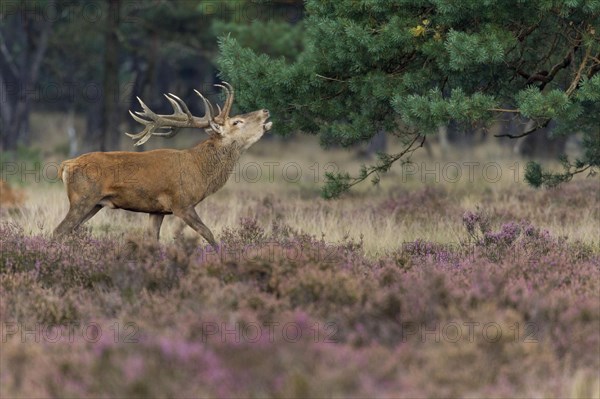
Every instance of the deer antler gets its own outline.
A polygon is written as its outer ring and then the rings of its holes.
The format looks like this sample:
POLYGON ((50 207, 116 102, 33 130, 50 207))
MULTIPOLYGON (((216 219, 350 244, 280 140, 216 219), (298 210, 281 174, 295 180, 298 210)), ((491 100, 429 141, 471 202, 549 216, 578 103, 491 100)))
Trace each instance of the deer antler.
POLYGON ((223 85, 217 84, 214 86, 220 87, 227 93, 227 97, 224 105, 222 111, 219 106, 219 114, 215 117, 215 121, 220 124, 222 124, 229 118, 229 114, 231 110, 234 99, 235 92, 233 87, 227 82, 223 82, 223 85))
POLYGON ((223 82, 227 87, 220 85, 215 85, 223 88, 227 93, 227 98, 223 110, 219 109, 219 115, 214 118, 214 109, 212 105, 199 91, 193 90, 203 101, 206 114, 202 117, 193 116, 184 101, 177 96, 171 93, 164 95, 171 104, 173 108, 173 114, 167 115, 161 115, 154 113, 138 96, 137 98, 143 110, 143 111, 129 112, 135 120, 145 126, 144 130, 136 134, 124 133, 134 140, 139 140, 134 144, 137 146, 142 145, 153 136, 172 137, 176 135, 181 128, 203 128, 207 130, 212 130, 218 134, 222 134, 223 130, 221 126, 227 120, 233 101, 234 94, 233 89, 228 83, 223 82))

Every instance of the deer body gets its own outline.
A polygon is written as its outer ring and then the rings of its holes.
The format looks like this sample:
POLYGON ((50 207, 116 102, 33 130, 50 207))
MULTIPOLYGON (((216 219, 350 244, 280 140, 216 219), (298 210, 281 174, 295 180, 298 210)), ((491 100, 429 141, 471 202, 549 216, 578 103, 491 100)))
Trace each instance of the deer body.
POLYGON ((195 206, 208 196, 219 190, 227 181, 239 157, 271 127, 271 122, 266 122, 269 116, 267 109, 229 118, 228 114, 233 98, 233 89, 228 86, 231 90, 224 108, 218 116, 223 116, 220 120, 212 116, 212 105, 198 93, 205 103, 207 114, 204 118, 192 117, 183 102, 176 97, 178 104, 170 99, 176 112, 172 115, 155 115, 140 101, 145 112, 139 114, 148 117, 151 121, 135 118, 148 126, 142 133, 130 136, 144 142, 152 135, 174 135, 174 133, 157 133, 154 128, 191 127, 210 126, 213 135, 207 140, 190 149, 182 150, 163 149, 144 152, 92 152, 62 163, 58 172, 66 187, 70 205, 68 214, 55 230, 54 235, 66 234, 95 215, 103 207, 115 208, 150 214, 150 232, 157 240, 164 215, 174 214, 182 219, 215 247, 216 242, 212 234, 195 212, 195 206), (175 125, 184 118, 193 126, 175 125), (177 110, 183 113, 182 108, 186 111, 186 115, 180 115, 177 110))

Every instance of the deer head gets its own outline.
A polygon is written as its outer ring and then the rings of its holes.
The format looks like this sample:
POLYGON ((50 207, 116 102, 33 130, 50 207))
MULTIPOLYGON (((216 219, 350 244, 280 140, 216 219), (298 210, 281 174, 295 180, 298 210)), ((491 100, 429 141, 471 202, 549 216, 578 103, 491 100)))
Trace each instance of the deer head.
POLYGON ((269 111, 264 109, 232 117, 229 116, 235 96, 233 87, 226 81, 223 85, 214 85, 221 88, 226 92, 227 96, 223 109, 217 104, 218 112, 216 116, 213 105, 198 91, 194 90, 204 103, 205 114, 202 118, 192 115, 184 101, 177 96, 171 93, 164 95, 173 107, 173 114, 167 115, 160 115, 155 113, 138 97, 139 102, 143 111, 129 112, 134 119, 145 126, 144 130, 136 134, 125 133, 134 140, 139 140, 134 144, 138 146, 144 144, 153 136, 172 137, 176 135, 181 128, 200 128, 222 140, 223 145, 234 143, 240 144, 241 148, 246 149, 260 139, 264 133, 272 128, 272 122, 267 122, 269 111))

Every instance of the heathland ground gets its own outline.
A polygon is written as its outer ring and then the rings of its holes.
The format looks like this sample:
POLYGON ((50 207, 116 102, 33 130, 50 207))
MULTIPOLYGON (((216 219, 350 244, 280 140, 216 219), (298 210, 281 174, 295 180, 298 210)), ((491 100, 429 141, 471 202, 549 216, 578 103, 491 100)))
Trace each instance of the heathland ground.
MULTIPOLYGON (((245 154, 225 188, 198 206, 199 215, 223 244, 220 255, 207 249, 203 240, 173 217, 166 217, 160 245, 143 236, 147 215, 104 209, 70 240, 54 241, 49 235, 67 211, 65 190, 52 173, 67 145, 59 134, 47 134, 37 156, 41 162, 37 173, 31 157, 4 156, 3 173, 17 194, 0 211, 0 320, 2 324, 1 397, 343 397, 600 397, 600 304, 600 192, 598 178, 581 176, 554 190, 535 190, 523 183, 524 160, 514 155, 511 147, 492 142, 444 150, 436 143, 414 155, 411 164, 396 165, 376 187, 364 182, 338 201, 325 201, 318 196, 324 172, 338 169, 358 172, 357 152, 340 149, 322 150, 312 137, 264 139, 245 154)), ((177 142, 155 141, 151 147, 191 145, 196 133, 190 132, 177 142)))

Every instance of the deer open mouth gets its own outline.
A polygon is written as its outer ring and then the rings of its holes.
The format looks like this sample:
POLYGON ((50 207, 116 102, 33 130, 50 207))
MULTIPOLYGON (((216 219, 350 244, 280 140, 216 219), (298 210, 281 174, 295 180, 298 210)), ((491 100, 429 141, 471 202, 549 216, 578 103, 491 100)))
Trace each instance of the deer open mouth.
POLYGON ((272 122, 268 122, 264 124, 263 123, 263 128, 265 132, 270 130, 272 126, 272 122))

